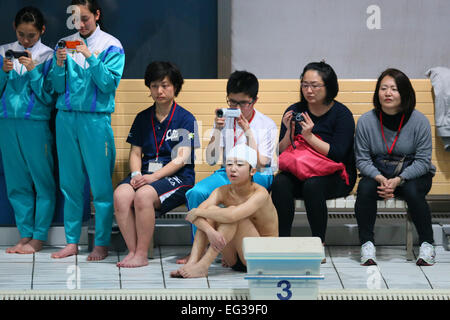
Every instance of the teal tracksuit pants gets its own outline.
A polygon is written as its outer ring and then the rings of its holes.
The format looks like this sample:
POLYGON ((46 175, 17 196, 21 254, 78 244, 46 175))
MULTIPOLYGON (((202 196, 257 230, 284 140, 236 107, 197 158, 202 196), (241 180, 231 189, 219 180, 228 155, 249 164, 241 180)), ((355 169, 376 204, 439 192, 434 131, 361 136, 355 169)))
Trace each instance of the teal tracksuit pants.
POLYGON ((97 113, 59 110, 56 119, 56 132, 57 150, 59 162, 60 187, 64 197, 64 222, 67 244, 79 244, 82 226, 83 206, 84 202, 83 193, 85 182, 85 172, 88 176, 95 208, 95 246, 109 246, 114 211, 113 202, 113 195, 112 176, 115 160, 115 149, 113 133, 111 126, 111 118, 109 113, 97 113))
POLYGON ((54 140, 49 128, 49 121, 43 121, 19 119, 0 119, 0 148, 2 155, 5 179, 8 198, 15 214, 16 225, 22 238, 32 238, 37 240, 46 241, 49 229, 55 213, 56 193, 56 188, 54 176, 54 163, 52 151, 54 140))

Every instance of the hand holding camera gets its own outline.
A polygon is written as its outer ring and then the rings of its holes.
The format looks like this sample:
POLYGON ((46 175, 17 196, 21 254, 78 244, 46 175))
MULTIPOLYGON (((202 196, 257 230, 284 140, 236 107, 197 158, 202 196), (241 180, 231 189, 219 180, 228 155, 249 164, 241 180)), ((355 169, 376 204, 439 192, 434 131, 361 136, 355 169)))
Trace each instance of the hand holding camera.
POLYGON ((219 118, 239 118, 241 114, 241 112, 240 108, 222 108, 216 110, 216 116, 219 118))
POLYGON ((74 49, 74 51, 77 47, 78 46, 82 44, 82 42, 77 40, 78 41, 68 41, 62 40, 58 42, 58 49, 61 48, 74 49))
POLYGON ((72 41, 68 41, 62 40, 58 42, 57 48, 57 64, 62 67, 67 59, 67 53, 66 49, 70 49, 74 51, 74 52, 81 53, 86 57, 84 58, 88 58, 91 56, 91 52, 88 49, 86 45, 83 41, 78 40, 72 41))
POLYGON ((241 110, 238 108, 222 108, 220 109, 216 109, 215 128, 220 130, 224 128, 225 124, 226 118, 239 118, 241 115, 241 110))
POLYGON ((66 45, 66 41, 62 40, 58 43, 56 52, 57 64, 58 66, 63 67, 67 58, 66 45))
POLYGON ((18 58, 24 57, 28 57, 28 51, 19 51, 7 50, 5 53, 5 58, 9 60, 20 59, 18 58))
POLYGON ((312 136, 312 130, 314 126, 314 123, 307 112, 305 112, 300 114, 298 113, 296 114, 294 120, 297 124, 298 122, 302 128, 302 132, 301 133, 303 137, 307 140, 312 136))
POLYGON ((3 70, 7 73, 12 70, 14 66, 13 62, 14 58, 18 60, 20 64, 24 65, 28 71, 34 70, 35 66, 35 65, 33 61, 31 52, 27 50, 23 51, 17 51, 9 50, 5 52, 5 56, 4 61, 3 70))
POLYGON ((24 53, 27 55, 21 55, 18 59, 19 63, 20 63, 24 66, 25 66, 28 72, 32 71, 35 67, 34 61, 33 61, 31 52, 27 50, 26 49, 24 53))
POLYGON ((5 54, 5 58, 3 60, 3 65, 2 69, 5 73, 9 73, 14 67, 13 61, 12 60, 7 58, 5 54))

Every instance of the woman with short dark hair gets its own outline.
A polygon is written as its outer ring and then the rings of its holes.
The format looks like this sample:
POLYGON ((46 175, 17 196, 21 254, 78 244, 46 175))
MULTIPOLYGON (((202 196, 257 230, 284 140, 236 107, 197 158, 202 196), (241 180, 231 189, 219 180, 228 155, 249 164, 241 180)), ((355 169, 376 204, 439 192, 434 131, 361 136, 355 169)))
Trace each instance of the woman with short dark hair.
POLYGON ((126 268, 140 267, 148 264, 148 250, 154 231, 156 209, 159 214, 163 214, 185 203, 186 199, 185 194, 195 184, 194 157, 194 148, 199 147, 195 117, 188 111, 176 103, 175 99, 182 88, 183 80, 181 73, 175 65, 169 62, 153 62, 147 67, 145 75, 145 84, 149 88, 154 104, 137 115, 134 121, 127 139, 131 146, 129 159, 130 175, 121 182, 114 192, 114 199, 115 217, 127 246, 129 253, 117 266, 126 268))
POLYGON ((283 116, 281 124, 279 150, 280 154, 286 151, 291 144, 294 138, 300 135, 315 151, 326 157, 331 161, 344 164, 348 177, 348 185, 338 173, 322 176, 312 176, 305 180, 299 180, 292 172, 282 171, 274 178, 272 186, 272 199, 278 212, 280 236, 290 236, 295 209, 295 199, 300 197, 304 199, 308 219, 313 236, 320 237, 325 242, 328 212, 326 204, 327 199, 347 196, 353 188, 356 178, 356 172, 354 162, 353 144, 355 124, 352 113, 346 106, 335 100, 339 89, 336 73, 326 62, 314 62, 307 65, 304 69, 301 76, 301 100, 287 109, 283 116))
POLYGON ((376 253, 374 237, 374 228, 376 217, 378 199, 388 199, 399 196, 407 202, 409 212, 418 232, 421 245, 419 256, 416 263, 420 265, 433 265, 435 260, 435 251, 433 245, 433 234, 430 210, 425 198, 426 194, 430 191, 434 174, 436 169, 431 162, 432 146, 431 126, 427 118, 415 108, 416 99, 414 90, 408 77, 398 69, 386 69, 378 79, 373 99, 375 108, 361 116, 357 125, 355 140, 356 165, 362 176, 358 186, 355 210, 359 231, 361 246, 361 265, 376 265, 376 253), (391 169, 385 164, 387 160, 394 164, 391 169))

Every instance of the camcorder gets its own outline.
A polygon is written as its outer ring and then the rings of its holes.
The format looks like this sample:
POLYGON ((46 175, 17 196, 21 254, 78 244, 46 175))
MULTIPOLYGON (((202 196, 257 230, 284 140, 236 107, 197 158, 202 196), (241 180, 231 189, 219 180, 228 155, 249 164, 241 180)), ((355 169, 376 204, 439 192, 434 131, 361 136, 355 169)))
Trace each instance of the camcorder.
POLYGON ((17 51, 9 50, 5 52, 5 58, 9 60, 17 59, 21 57, 28 57, 28 53, 24 51, 17 51))
POLYGON ((59 49, 63 48, 72 49, 76 49, 77 46, 82 44, 81 41, 75 40, 77 41, 68 41, 62 40, 58 42, 58 47, 59 49))
POLYGON ((219 118, 236 118, 240 117, 241 113, 241 112, 240 108, 222 108, 216 110, 216 116, 219 118))
POLYGON ((292 117, 291 121, 300 122, 305 121, 305 119, 301 112, 295 112, 295 110, 292 114, 292 117))

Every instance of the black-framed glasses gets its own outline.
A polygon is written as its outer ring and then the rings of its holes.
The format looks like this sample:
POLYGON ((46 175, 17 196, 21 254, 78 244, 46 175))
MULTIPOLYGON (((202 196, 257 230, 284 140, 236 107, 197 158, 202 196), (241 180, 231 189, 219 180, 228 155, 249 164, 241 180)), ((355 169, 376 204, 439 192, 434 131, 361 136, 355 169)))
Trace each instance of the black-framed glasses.
POLYGON ((238 107, 244 108, 249 106, 253 104, 255 100, 255 99, 250 100, 252 101, 235 101, 237 100, 227 98, 227 104, 231 107, 235 107, 240 106, 238 107))

